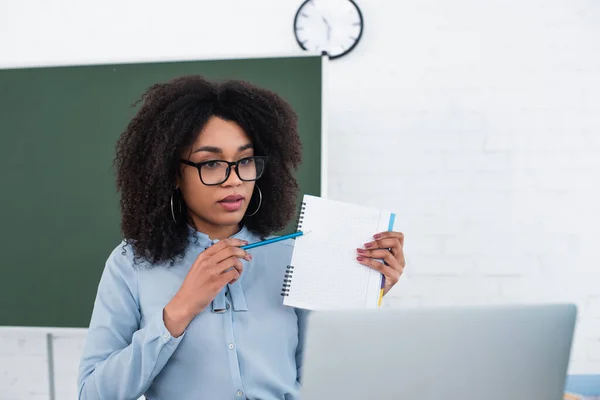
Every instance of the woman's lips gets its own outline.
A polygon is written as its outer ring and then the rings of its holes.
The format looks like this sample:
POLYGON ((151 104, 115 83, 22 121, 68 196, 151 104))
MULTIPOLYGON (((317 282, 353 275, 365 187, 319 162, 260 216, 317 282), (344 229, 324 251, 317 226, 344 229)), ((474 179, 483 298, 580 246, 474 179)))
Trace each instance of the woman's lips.
POLYGON ((218 202, 226 211, 230 211, 231 212, 239 210, 241 207, 244 199, 243 196, 235 195, 231 195, 233 196, 228 196, 218 202))

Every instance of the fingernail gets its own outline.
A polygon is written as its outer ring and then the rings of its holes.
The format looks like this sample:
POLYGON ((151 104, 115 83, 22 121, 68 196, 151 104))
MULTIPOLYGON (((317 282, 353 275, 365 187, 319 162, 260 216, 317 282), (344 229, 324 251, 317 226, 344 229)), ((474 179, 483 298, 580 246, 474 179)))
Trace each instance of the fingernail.
POLYGON ((247 245, 248 243, 248 241, 242 240, 243 245, 247 245))
POLYGON ((359 253, 363 253, 366 251, 362 249, 357 249, 357 252, 359 253))
POLYGON ((249 259, 251 260, 253 258, 251 254, 248 254, 249 259))
POLYGON ((378 239, 381 238, 381 234, 376 234, 375 233, 374 238, 378 239))
POLYGON ((371 243, 367 243, 364 245, 367 249, 368 248, 372 247, 372 244, 371 243))
POLYGON ((357 258, 358 261, 362 261, 363 259, 364 258, 360 256, 358 257, 357 258))

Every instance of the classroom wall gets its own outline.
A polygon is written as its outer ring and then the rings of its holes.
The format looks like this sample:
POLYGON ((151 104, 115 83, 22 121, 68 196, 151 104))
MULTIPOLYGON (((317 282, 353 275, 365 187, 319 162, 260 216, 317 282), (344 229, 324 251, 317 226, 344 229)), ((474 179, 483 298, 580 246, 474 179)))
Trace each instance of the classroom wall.
MULTIPOLYGON (((400 284, 386 297, 386 307, 435 305, 575 301, 581 309, 570 373, 600 373, 600 271, 595 246, 600 240, 600 156, 600 6, 591 0, 453 0, 407 0, 400 2, 377 0, 357 0, 363 11, 366 23, 364 38, 352 54, 330 63, 328 87, 328 197, 393 209, 400 214, 398 229, 405 231, 408 266, 400 284)), ((300 0, 206 1, 173 0, 169 2, 105 0, 101 2, 16 0, 0 2, 0 67, 258 55, 288 55, 298 51, 292 30, 293 17, 300 0)), ((45 336, 37 332, 0 331, 0 399, 47 399, 45 336)), ((57 399, 73 398, 81 335, 67 332, 55 340, 57 399)))

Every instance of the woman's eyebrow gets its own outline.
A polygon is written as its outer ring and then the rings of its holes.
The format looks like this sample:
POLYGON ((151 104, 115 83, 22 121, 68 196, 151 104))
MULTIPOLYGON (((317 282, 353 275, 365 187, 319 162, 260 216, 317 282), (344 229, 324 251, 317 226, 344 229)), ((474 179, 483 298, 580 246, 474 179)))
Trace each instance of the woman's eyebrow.
POLYGON ((222 153, 222 149, 212 146, 201 146, 193 151, 193 153, 201 152, 202 151, 216 153, 222 153))
POLYGON ((238 148, 238 152, 241 152, 248 149, 252 149, 253 147, 252 143, 248 143, 245 145, 241 146, 238 148))
MULTIPOLYGON (((193 151, 193 153, 200 152, 202 151, 220 154, 224 151, 221 148, 213 146, 202 146, 193 151)), ((240 152, 249 149, 253 148, 253 144, 249 143, 239 147, 238 150, 240 152)))

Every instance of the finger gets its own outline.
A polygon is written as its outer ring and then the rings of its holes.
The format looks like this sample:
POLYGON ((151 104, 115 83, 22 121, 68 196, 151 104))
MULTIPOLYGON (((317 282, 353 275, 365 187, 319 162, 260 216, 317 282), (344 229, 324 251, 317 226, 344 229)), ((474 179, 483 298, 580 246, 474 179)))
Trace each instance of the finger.
POLYGON ((406 263, 404 253, 402 249, 399 254, 396 254, 394 255, 397 261, 398 261, 398 265, 403 269, 406 267, 406 263))
POLYGON ((250 261, 251 255, 244 250, 239 247, 228 246, 226 247, 210 257, 210 262, 218 263, 222 261, 231 257, 236 257, 250 261))
MULTIPOLYGON (((390 251, 386 249, 368 250, 357 248, 357 251, 360 256, 366 257, 374 259, 379 259, 384 261, 390 266, 394 267, 395 264, 398 264, 398 261, 390 251)), ((399 266, 396 266, 396 270, 397 268, 399 266)))
POLYGON ((402 245, 398 238, 388 238, 384 239, 381 239, 363 244, 366 249, 389 249, 395 254, 401 251, 403 246, 402 245))
POLYGON ((376 249, 378 248, 389 249, 389 250, 397 261, 399 266, 403 268, 407 265, 406 264, 403 247, 400 243, 398 238, 390 238, 388 239, 382 239, 367 243, 365 245, 366 248, 376 249), (371 245, 368 247, 366 246, 371 245))
POLYGON ((397 283, 401 275, 401 271, 393 268, 386 267, 382 262, 361 256, 357 256, 357 261, 361 264, 371 268, 381 273, 385 276, 386 280, 386 285, 389 284, 393 285, 393 284, 397 283))
POLYGON ((239 258, 232 256, 216 264, 215 269, 219 273, 225 273, 233 269, 237 270, 240 276, 243 270, 243 265, 239 258))
POLYGON ((372 248, 385 248, 398 247, 402 247, 402 245, 399 239, 400 238, 384 238, 382 239, 377 239, 370 242, 365 243, 365 247, 369 246, 372 248))
POLYGON ((400 243, 403 248, 404 244, 404 235, 402 232, 388 231, 383 231, 385 232, 381 232, 374 235, 374 238, 378 240, 381 239, 396 238, 400 240, 400 243))
POLYGON ((228 247, 234 246, 239 248, 249 243, 246 241, 235 238, 228 238, 223 240, 222 240, 215 244, 209 247, 201 253, 200 252, 199 258, 201 257, 205 259, 209 258, 228 247))
POLYGON ((224 287, 227 284, 231 284, 235 282, 240 279, 240 274, 237 269, 233 268, 232 268, 226 272, 222 273, 219 279, 220 287, 224 287))

